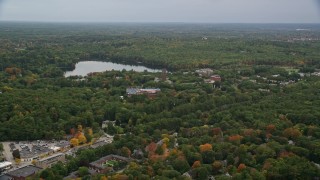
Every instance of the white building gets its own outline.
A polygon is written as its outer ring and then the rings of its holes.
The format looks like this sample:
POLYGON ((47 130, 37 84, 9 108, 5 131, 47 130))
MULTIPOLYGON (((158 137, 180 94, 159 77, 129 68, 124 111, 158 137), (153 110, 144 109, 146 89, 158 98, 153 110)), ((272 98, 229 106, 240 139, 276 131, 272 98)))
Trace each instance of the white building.
POLYGON ((199 69, 195 71, 198 75, 199 73, 199 76, 209 77, 210 76, 213 74, 213 70, 208 68, 203 68, 205 69, 199 69))
POLYGON ((3 161, 5 162, 0 162, 0 172, 2 172, 8 170, 12 168, 12 163, 7 161, 3 161))

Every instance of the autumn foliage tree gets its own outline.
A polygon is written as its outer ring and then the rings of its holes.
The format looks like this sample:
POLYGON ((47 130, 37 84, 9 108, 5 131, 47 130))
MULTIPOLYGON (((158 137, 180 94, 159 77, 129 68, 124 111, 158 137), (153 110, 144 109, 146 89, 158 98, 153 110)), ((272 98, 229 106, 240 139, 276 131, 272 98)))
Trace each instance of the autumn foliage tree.
POLYGON ((200 152, 212 151, 210 150, 212 150, 212 145, 207 143, 206 144, 200 145, 200 152))
POLYGON ((155 152, 157 148, 157 144, 155 142, 151 142, 146 148, 146 151, 150 153, 148 154, 151 154, 155 152))
POLYGON ((222 167, 222 163, 219 161, 214 161, 214 163, 212 165, 212 169, 214 173, 218 173, 218 172, 222 167))
POLYGON ((195 161, 192 166, 192 170, 193 169, 197 168, 201 166, 201 162, 199 161, 195 161))
POLYGON ((14 67, 10 67, 9 69, 9 67, 5 69, 5 72, 11 75, 16 75, 21 74, 21 69, 19 68, 14 67))
POLYGON ((240 164, 239 165, 237 169, 238 172, 240 172, 244 170, 245 168, 246 170, 246 165, 242 163, 240 164))
POLYGON ((302 134, 298 129, 294 128, 288 128, 284 130, 283 133, 284 136, 291 139, 295 139, 301 136, 302 134))
POLYGON ((231 143, 232 142, 240 143, 240 142, 243 137, 244 136, 236 135, 232 135, 231 137, 230 135, 228 139, 231 143))
POLYGON ((221 135, 222 132, 221 128, 217 127, 219 128, 213 128, 212 131, 213 135, 221 135))
POLYGON ((79 143, 82 144, 86 143, 87 141, 86 137, 82 134, 81 133, 78 137, 79 143))
POLYGON ((71 145, 74 147, 79 145, 79 140, 76 138, 72 138, 70 141, 71 145))
POLYGON ((268 133, 272 133, 276 128, 276 126, 272 124, 270 124, 266 127, 266 130, 268 133))

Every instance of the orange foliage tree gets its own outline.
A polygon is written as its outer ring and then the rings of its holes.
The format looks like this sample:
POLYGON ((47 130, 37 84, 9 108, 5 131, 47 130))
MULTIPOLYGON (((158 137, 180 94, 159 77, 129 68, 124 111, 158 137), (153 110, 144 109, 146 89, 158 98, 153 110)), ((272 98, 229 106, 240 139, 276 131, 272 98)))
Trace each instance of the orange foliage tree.
POLYGON ((246 169, 246 165, 242 163, 238 166, 237 171, 239 172, 244 171, 242 170, 246 169))
POLYGON ((21 69, 19 68, 13 67, 11 68, 7 68, 6 67, 5 72, 11 75, 16 75, 21 74, 21 69))
POLYGON ((200 145, 200 152, 204 152, 212 150, 212 145, 207 143, 203 145, 200 145))
POLYGON ((269 124, 266 128, 267 132, 269 133, 273 132, 276 128, 276 126, 272 124, 269 124))
POLYGON ((233 136, 229 136, 228 140, 229 138, 229 141, 240 141, 243 137, 239 135, 231 135, 233 136))
POLYGON ((153 142, 152 142, 146 147, 146 151, 151 152, 155 152, 155 151, 157 148, 157 144, 153 142))
POLYGON ((201 166, 201 162, 199 161, 195 161, 192 166, 192 170, 193 169, 197 168, 201 166))

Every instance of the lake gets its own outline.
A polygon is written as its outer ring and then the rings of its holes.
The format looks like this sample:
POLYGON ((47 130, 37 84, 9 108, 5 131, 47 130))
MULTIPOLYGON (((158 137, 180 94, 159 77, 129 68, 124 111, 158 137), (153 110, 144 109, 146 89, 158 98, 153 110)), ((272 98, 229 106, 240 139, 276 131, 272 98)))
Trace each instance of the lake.
POLYGON ((138 72, 144 72, 145 70, 149 72, 161 72, 161 70, 148 68, 144 66, 131 65, 119 64, 110 62, 92 61, 81 61, 75 65, 75 69, 73 71, 69 71, 65 72, 65 77, 74 76, 85 76, 90 73, 95 72, 102 72, 114 70, 118 71, 122 71, 124 69, 128 71, 132 71, 131 70, 138 72))

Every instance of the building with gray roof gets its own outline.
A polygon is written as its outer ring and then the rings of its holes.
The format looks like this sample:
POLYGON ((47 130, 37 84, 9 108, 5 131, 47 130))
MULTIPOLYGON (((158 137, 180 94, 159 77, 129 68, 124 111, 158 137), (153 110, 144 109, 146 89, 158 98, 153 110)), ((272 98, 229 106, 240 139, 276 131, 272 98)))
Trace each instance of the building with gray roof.
POLYGON ((24 180, 34 175, 41 170, 43 169, 41 168, 30 165, 26 166, 25 166, 10 172, 5 175, 8 176, 12 177, 12 179, 17 180, 24 180))
POLYGON ((57 153, 59 154, 56 154, 52 156, 47 157, 36 162, 36 166, 42 168, 46 168, 50 167, 54 164, 60 161, 63 162, 65 161, 65 154, 61 153, 57 153))

